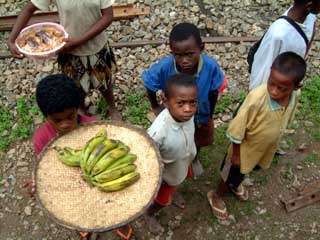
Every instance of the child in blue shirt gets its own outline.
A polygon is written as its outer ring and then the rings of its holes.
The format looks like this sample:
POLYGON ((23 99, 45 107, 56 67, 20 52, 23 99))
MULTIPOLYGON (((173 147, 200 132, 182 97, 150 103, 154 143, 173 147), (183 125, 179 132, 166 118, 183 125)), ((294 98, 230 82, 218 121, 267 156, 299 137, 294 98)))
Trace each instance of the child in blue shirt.
POLYGON ((226 79, 218 64, 215 59, 203 53, 204 47, 204 43, 202 42, 199 30, 195 25, 188 23, 180 23, 175 26, 170 33, 169 40, 171 54, 153 65, 142 73, 142 78, 146 87, 153 111, 157 116, 164 107, 157 102, 156 92, 164 90, 166 80, 171 76, 181 73, 191 75, 195 77, 198 90, 198 109, 194 117, 195 125, 195 141, 197 148, 199 154, 200 147, 207 146, 213 143, 214 130, 214 126, 212 117, 219 92, 222 92, 226 85, 226 79))

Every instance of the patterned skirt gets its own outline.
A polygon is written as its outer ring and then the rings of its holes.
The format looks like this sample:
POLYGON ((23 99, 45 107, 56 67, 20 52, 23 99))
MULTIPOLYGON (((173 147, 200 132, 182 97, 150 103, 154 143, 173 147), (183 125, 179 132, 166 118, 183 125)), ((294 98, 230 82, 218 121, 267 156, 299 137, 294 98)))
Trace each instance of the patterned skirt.
POLYGON ((67 53, 62 53, 58 55, 58 63, 60 67, 62 72, 67 75, 74 80, 77 85, 84 93, 88 93, 90 89, 95 89, 106 90, 113 82, 112 77, 112 73, 116 72, 117 68, 114 54, 108 43, 107 43, 103 49, 97 53, 93 55, 87 56, 77 56, 67 53))

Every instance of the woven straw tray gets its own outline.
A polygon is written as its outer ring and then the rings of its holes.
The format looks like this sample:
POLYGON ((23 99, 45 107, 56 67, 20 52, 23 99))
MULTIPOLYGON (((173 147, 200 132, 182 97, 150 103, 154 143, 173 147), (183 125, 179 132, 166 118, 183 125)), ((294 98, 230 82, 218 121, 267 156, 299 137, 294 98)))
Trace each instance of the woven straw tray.
POLYGON ((81 125, 69 133, 58 137, 52 140, 41 154, 36 166, 35 174, 37 190, 36 196, 38 201, 47 214, 59 224, 71 229, 80 231, 99 232, 111 230, 126 224, 134 220, 143 214, 147 208, 153 201, 160 187, 162 173, 159 152, 144 130, 139 128, 120 123, 110 122, 97 122, 81 125), (130 152, 136 154, 138 157, 136 161, 137 169, 141 176, 137 182, 130 186, 120 191, 114 192, 102 192, 98 188, 89 186, 90 185, 81 178, 81 171, 79 167, 68 167, 58 160, 56 151, 51 148, 54 146, 67 146, 75 148, 82 146, 101 129, 106 128, 109 138, 121 140, 131 148, 130 152))

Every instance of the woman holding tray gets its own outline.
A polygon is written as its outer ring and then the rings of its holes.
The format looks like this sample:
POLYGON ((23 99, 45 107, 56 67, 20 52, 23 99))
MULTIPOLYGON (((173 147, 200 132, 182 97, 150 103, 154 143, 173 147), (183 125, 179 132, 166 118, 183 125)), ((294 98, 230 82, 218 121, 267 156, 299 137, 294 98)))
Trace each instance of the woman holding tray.
POLYGON ((110 116, 114 120, 121 120, 121 115, 117 109, 116 110, 112 87, 113 83, 112 74, 116 69, 115 58, 104 31, 111 23, 113 18, 113 11, 112 6, 115 0, 73 0, 69 1, 57 0, 31 0, 25 6, 19 16, 13 28, 8 40, 8 46, 14 57, 23 57, 15 45, 15 41, 20 32, 26 25, 29 20, 36 10, 42 10, 47 11, 50 4, 54 2, 58 10, 60 21, 69 35, 64 46, 58 55, 58 62, 62 72, 70 77, 74 80, 81 91, 81 110, 85 109, 84 99, 86 94, 93 88, 99 90, 107 102, 110 116))

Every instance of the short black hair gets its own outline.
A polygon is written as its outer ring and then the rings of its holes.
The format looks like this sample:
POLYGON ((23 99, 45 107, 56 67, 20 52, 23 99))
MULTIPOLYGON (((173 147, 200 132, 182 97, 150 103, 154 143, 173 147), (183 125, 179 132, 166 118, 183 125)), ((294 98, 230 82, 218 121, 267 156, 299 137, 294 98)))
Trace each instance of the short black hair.
POLYGON ((304 5, 311 1, 312 0, 294 0, 294 5, 298 5, 299 6, 304 5))
POLYGON ((46 77, 41 80, 38 84, 36 90, 36 97, 37 103, 41 111, 45 117, 51 114, 62 112, 67 109, 74 108, 79 108, 80 104, 80 92, 78 88, 73 80, 67 76, 63 74, 54 74, 46 77))
POLYGON ((306 63, 304 59, 300 56, 297 54, 293 52, 284 52, 277 56, 273 63, 271 68, 278 71, 283 74, 286 75, 294 77, 294 84, 297 85, 301 82, 304 77, 306 73, 306 63))
POLYGON ((174 86, 177 87, 193 87, 197 89, 197 87, 195 77, 192 76, 187 74, 180 73, 169 77, 166 81, 164 91, 165 96, 168 100, 171 96, 172 98, 172 89, 174 86))
POLYGON ((187 40, 191 37, 195 37, 194 38, 199 47, 203 44, 202 41, 199 29, 193 24, 189 23, 180 23, 176 25, 175 25, 170 33, 169 39, 169 43, 172 44, 172 42, 179 42, 187 40))

